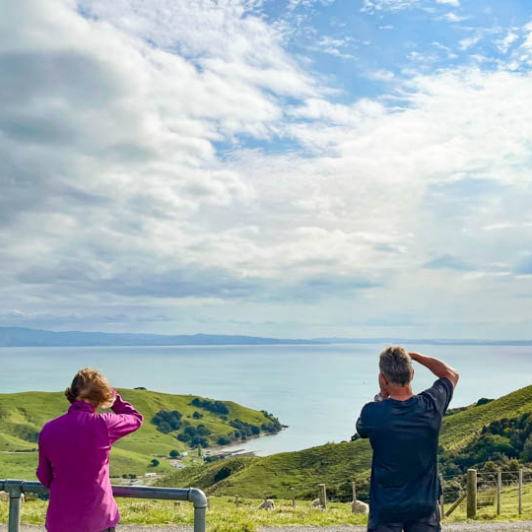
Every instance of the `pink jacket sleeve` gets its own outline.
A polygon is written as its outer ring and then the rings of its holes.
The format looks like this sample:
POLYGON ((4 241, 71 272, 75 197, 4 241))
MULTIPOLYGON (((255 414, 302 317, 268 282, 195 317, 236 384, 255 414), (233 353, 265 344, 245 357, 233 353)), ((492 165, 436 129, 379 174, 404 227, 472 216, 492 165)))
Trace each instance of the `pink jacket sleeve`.
POLYGON ((53 471, 50 463, 44 451, 41 438, 39 438, 39 461, 38 468, 36 472, 36 475, 39 480, 45 487, 49 488, 53 479, 53 471))
POLYGON ((123 400, 117 392, 115 401, 112 407, 114 414, 109 413, 100 415, 107 427, 110 445, 119 439, 139 429, 143 422, 143 416, 129 403, 123 400))

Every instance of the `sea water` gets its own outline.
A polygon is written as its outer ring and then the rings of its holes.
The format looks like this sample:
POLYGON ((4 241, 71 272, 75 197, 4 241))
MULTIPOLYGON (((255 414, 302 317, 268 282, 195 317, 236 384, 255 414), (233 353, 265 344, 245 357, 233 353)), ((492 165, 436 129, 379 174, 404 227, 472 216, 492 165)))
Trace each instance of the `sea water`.
MULTIPOLYGON (((336 345, 266 346, 118 347, 20 348, 0 348, 0 393, 28 391, 63 391, 78 369, 88 366, 99 368, 116 387, 132 388, 142 386, 150 390, 176 394, 193 394, 221 400, 231 400, 252 408, 271 412, 289 427, 277 435, 252 440, 237 447, 262 455, 302 449, 330 442, 348 441, 355 431, 355 423, 361 408, 377 394, 378 354, 383 346, 372 344, 340 344, 336 345)), ((469 405, 482 397, 496 398, 532 383, 532 346, 418 346, 411 344, 409 349, 441 358, 459 370, 461 376, 451 407, 469 405)), ((435 378, 427 369, 415 363, 414 393, 418 393, 431 385, 435 378)))

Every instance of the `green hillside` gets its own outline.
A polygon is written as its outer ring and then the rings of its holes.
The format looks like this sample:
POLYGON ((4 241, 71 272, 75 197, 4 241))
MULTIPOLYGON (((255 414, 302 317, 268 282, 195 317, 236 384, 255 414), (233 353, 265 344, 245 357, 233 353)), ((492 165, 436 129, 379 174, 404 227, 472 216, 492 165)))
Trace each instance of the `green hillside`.
MULTIPOLYGON (((132 404, 144 415, 145 421, 140 430, 116 443, 111 454, 111 475, 135 474, 140 475, 148 472, 167 473, 175 471, 166 460, 159 460, 160 465, 155 468, 149 465, 154 456, 168 456, 171 450, 190 451, 194 441, 181 441, 176 438, 186 439, 186 434, 200 430, 203 447, 217 445, 220 441, 228 442, 245 436, 246 431, 255 435, 276 430, 279 422, 269 414, 250 409, 229 401, 216 402, 190 395, 174 395, 142 390, 119 389, 121 396, 132 404), (151 420, 160 412, 179 412, 179 430, 173 430, 169 427, 156 426, 151 420), (195 399, 196 405, 191 404, 195 399)), ((0 394, 0 469, 3 476, 33 479, 37 462, 36 451, 39 431, 46 422, 65 413, 69 405, 62 393, 34 392, 0 394)))
MULTIPOLYGON (((330 444, 300 451, 244 460, 236 458, 175 473, 159 483, 174 486, 192 484, 204 488, 209 493, 220 495, 238 495, 248 497, 261 497, 265 491, 271 496, 286 498, 291 496, 290 487, 293 487, 296 497, 315 497, 317 484, 326 483, 331 494, 349 493, 351 480, 356 479, 363 493, 367 488, 371 458, 371 449, 367 440, 358 440, 350 443, 330 444)), ((481 406, 473 407, 444 418, 440 442, 441 447, 445 450, 458 451, 480 437, 483 427, 495 421, 518 416, 524 413, 532 413, 532 385, 481 406)))

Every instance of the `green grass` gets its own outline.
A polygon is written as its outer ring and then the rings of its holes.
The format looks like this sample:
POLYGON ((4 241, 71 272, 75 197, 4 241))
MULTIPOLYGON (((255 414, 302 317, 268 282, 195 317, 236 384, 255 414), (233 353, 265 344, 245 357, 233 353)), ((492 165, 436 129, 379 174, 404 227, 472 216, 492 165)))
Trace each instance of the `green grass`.
MULTIPOLYGON (((207 493, 219 495, 238 495, 250 497, 261 497, 265 490, 269 496, 290 497, 290 487, 294 488, 297 497, 306 497, 316 492, 319 482, 332 487, 348 483, 353 479, 367 481, 371 464, 371 449, 368 440, 359 440, 354 442, 326 445, 300 451, 250 459, 244 462, 233 462, 240 459, 234 459, 201 467, 191 471, 179 471, 159 483, 172 486, 178 486, 192 484, 205 489, 207 493), (220 482, 215 482, 216 474, 223 467, 229 467, 232 473, 220 482)), ((495 420, 514 417, 526 412, 532 412, 532 385, 514 392, 483 406, 471 408, 444 419, 441 432, 440 445, 445 449, 459 450, 480 434, 482 427, 495 420)))
MULTIPOLYGON (((212 532, 254 532, 261 526, 310 525, 322 526, 344 524, 366 524, 366 517, 352 514, 349 504, 337 503, 329 503, 326 513, 318 509, 310 509, 308 501, 298 501, 293 509, 291 500, 275 500, 276 508, 272 511, 258 510, 261 500, 241 499, 237 509, 234 498, 210 498, 210 508, 207 514, 208 530, 212 532)), ((165 501, 118 499, 122 524, 157 525, 181 525, 193 523, 193 506, 186 502, 177 503, 165 501)), ((22 513, 22 523, 43 525, 45 519, 47 503, 43 501, 31 500, 24 503, 22 513)), ((0 502, 0 523, 7 521, 7 502, 0 502)))
MULTIPOLYGON (((240 505, 236 506, 234 497, 210 497, 210 508, 207 514, 208 531, 213 532, 256 532, 260 526, 293 526, 297 525, 320 526, 366 524, 366 517, 352 514, 349 503, 329 503, 327 511, 311 509, 308 501, 296 501, 296 507, 292 508, 292 501, 284 499, 275 501, 275 510, 271 511, 257 510, 261 500, 240 498, 240 505)), ((189 525, 193 523, 193 509, 190 503, 183 502, 175 504, 170 501, 136 500, 131 499, 118 499, 121 518, 121 524, 156 525, 189 525)), ((502 514, 497 518, 494 505, 479 509, 477 521, 516 521, 532 519, 532 485, 525 485, 523 492, 523 516, 517 516, 517 487, 504 488, 502 499, 502 514)), ((40 525, 44 523, 48 503, 38 500, 28 500, 23 504, 22 523, 40 525)), ((445 522, 466 522, 465 502, 445 522)), ((0 523, 7 523, 8 503, 0 500, 0 523)), ((491 496, 487 493, 479 492, 479 500, 491 496)))
MULTIPOLYGON (((215 444, 220 436, 225 436, 236 430, 228 424, 232 420, 237 419, 259 426, 270 421, 261 413, 229 401, 223 401, 230 411, 225 422, 220 416, 189 404, 197 396, 189 395, 174 395, 142 390, 119 389, 122 397, 133 404, 144 416, 145 420, 140 430, 120 440, 114 445, 111 456, 111 475, 133 474, 142 475, 148 471, 160 473, 169 473, 175 470, 164 460, 160 460, 160 466, 152 468, 148 466, 153 456, 167 456, 171 450, 194 452, 184 443, 176 439, 176 433, 164 434, 158 431, 156 426, 150 422, 154 415, 161 410, 177 410, 183 414, 183 420, 194 426, 204 424, 211 433, 210 443, 215 444), (196 410, 204 415, 200 420, 193 419, 192 415, 196 410)), ((62 393, 34 392, 11 394, 0 394, 0 469, 2 477, 35 479, 35 471, 37 464, 37 452, 10 454, 16 451, 36 450, 37 446, 38 434, 45 422, 65 413, 69 405, 62 393)))

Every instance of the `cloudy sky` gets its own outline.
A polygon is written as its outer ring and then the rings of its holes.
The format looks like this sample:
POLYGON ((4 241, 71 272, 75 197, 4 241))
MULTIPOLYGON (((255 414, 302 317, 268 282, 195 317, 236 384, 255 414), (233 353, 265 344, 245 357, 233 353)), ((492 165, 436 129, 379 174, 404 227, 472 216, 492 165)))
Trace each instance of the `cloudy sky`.
POLYGON ((0 5, 0 325, 69 330, 242 334, 287 337, 345 336, 431 338, 531 338, 532 317, 532 7, 527 0, 137 0, 20 0, 0 5))

